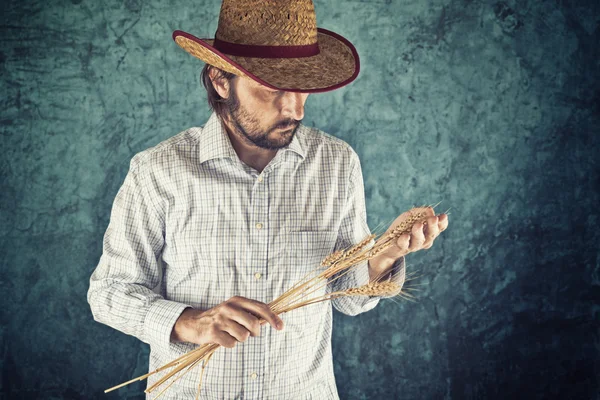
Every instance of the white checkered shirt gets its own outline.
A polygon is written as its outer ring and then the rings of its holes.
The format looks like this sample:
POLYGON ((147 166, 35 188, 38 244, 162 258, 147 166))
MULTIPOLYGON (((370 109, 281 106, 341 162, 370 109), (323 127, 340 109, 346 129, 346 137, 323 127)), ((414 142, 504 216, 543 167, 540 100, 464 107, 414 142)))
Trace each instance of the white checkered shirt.
MULTIPOLYGON (((206 310, 236 295, 269 303, 320 264, 328 254, 356 243, 371 233, 367 224, 362 172, 358 155, 345 141, 318 130, 300 124, 290 145, 281 149, 261 173, 242 162, 238 157, 217 115, 213 112, 204 127, 193 127, 133 156, 127 175, 115 198, 103 243, 103 252, 91 279, 87 298, 95 320, 150 344, 149 372, 196 348, 195 344, 170 342, 171 329, 184 309, 190 307, 206 310)), ((372 309, 379 303, 380 297, 361 296, 340 298, 307 306, 282 314, 284 329, 278 332, 268 324, 262 326, 260 335, 239 343, 233 348, 218 348, 205 368, 200 398, 205 399, 339 399, 335 383, 331 346, 332 306, 344 314, 355 315, 372 309)), ((161 399, 195 399, 200 369, 199 365, 170 387, 161 399)), ((369 282, 367 260, 358 267, 313 295, 362 285, 369 282)), ((404 257, 394 263, 392 280, 404 284, 404 257)), ((163 371, 147 378, 148 387, 162 376, 163 371)), ((153 399, 166 384, 146 396, 153 399)))

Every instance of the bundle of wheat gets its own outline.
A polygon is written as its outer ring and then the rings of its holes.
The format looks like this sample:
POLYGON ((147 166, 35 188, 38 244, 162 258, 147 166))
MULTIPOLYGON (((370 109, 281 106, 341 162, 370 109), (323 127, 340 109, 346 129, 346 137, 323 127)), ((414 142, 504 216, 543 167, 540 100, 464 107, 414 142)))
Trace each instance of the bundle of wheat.
MULTIPOLYGON (((311 297, 310 295, 326 285, 339 278, 363 261, 373 258, 394 244, 401 235, 411 232, 413 224, 425 223, 427 217, 424 206, 411 209, 409 217, 389 232, 377 239, 372 247, 368 245, 379 235, 371 234, 358 243, 347 249, 337 251, 326 257, 321 263, 321 269, 314 270, 269 304, 272 311, 278 315, 298 308, 344 296, 386 296, 390 295, 399 296, 409 299, 413 296, 404 291, 399 285, 393 282, 380 282, 376 279, 363 286, 311 297)), ((203 371, 212 355, 221 345, 211 343, 202 345, 195 349, 151 372, 105 390, 105 394, 131 383, 145 379, 152 375, 169 368, 174 368, 154 384, 146 389, 145 393, 150 393, 163 384, 172 377, 185 369, 182 373, 169 383, 155 398, 159 398, 170 386, 196 366, 202 362, 196 399, 199 395, 201 387, 203 371)), ((266 320, 260 319, 260 325, 266 324, 266 320)))

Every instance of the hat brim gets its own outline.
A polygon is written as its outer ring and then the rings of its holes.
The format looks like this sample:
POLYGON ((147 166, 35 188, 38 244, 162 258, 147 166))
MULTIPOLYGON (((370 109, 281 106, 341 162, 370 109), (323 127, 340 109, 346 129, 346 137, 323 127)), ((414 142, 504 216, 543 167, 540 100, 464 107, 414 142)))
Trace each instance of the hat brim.
POLYGON ((310 57, 288 58, 266 58, 233 56, 222 53, 213 47, 214 39, 201 39, 181 30, 174 31, 172 37, 177 44, 192 55, 208 64, 215 65, 229 72, 242 76, 247 76, 261 84, 276 90, 307 93, 324 92, 333 90, 349 84, 358 76, 360 69, 360 62, 358 54, 354 46, 346 39, 340 35, 322 28, 317 28, 317 38, 319 49, 319 54, 310 57))

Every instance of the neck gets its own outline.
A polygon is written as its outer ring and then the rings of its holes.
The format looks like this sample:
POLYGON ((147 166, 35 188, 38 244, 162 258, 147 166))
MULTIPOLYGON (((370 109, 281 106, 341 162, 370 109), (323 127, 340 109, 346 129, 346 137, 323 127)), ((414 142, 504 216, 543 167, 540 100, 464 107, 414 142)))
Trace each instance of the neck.
POLYGON ((276 155, 278 150, 273 150, 261 148, 250 142, 244 137, 236 131, 230 122, 221 120, 233 147, 237 155, 240 160, 260 173, 276 155))

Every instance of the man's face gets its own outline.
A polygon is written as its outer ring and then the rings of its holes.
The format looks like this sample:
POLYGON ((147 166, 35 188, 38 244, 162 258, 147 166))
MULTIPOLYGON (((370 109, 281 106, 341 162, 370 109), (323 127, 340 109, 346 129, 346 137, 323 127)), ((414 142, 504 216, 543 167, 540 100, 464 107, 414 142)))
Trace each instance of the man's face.
POLYGON ((278 91, 273 90, 246 77, 237 77, 230 86, 230 95, 226 103, 231 124, 239 136, 249 144, 253 144, 261 148, 275 150, 286 146, 291 142, 304 115, 304 104, 309 94, 301 93, 278 91))

